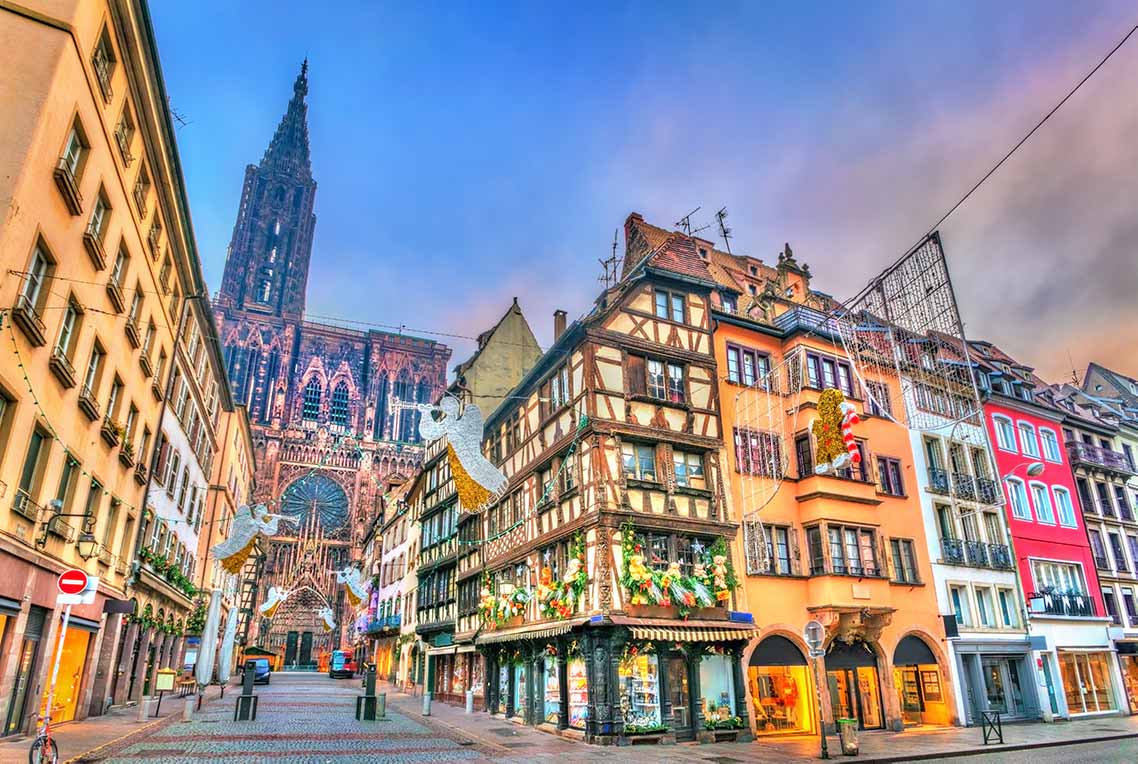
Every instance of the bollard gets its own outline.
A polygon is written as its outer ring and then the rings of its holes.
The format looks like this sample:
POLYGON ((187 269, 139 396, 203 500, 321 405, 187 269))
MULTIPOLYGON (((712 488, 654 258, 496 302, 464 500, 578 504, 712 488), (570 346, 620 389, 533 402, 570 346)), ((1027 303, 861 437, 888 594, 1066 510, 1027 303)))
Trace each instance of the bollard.
POLYGON ((473 690, 466 690, 465 695, 465 714, 473 714, 473 690))
POLYGON ((256 662, 252 660, 245 661, 242 693, 237 699, 235 708, 234 721, 241 721, 256 720, 258 697, 253 692, 256 667, 256 662))
POLYGON ((374 721, 383 716, 383 712, 378 710, 378 700, 375 692, 376 676, 376 668, 374 664, 366 664, 363 683, 364 687, 364 694, 357 697, 356 710, 356 719, 363 721, 374 721))
POLYGON ((385 719, 386 701, 386 693, 378 693, 377 712, 377 716, 381 719, 385 719))
POLYGON ((426 716, 430 716, 431 710, 431 704, 432 694, 429 692, 424 690, 423 694, 422 715, 426 716))
POLYGON ((150 702, 149 698, 144 697, 140 699, 138 706, 138 721, 143 722, 148 721, 150 702))
POLYGON ((182 716, 183 721, 189 721, 193 718, 194 704, 194 696, 186 696, 182 716))

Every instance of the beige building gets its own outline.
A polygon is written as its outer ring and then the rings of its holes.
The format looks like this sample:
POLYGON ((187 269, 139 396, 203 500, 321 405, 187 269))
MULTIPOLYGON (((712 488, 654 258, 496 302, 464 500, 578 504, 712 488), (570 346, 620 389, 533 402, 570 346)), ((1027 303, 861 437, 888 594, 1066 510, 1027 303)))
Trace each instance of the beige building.
POLYGON ((0 717, 5 735, 33 728, 49 674, 62 610, 55 603, 59 572, 75 565, 100 578, 95 604, 76 607, 65 642, 53 715, 56 721, 102 713, 113 690, 125 642, 122 611, 133 608, 127 586, 149 476, 146 465, 156 440, 184 294, 204 290, 155 41, 145 4, 129 0, 58 2, 0 3, 0 225, 0 495, 0 717))

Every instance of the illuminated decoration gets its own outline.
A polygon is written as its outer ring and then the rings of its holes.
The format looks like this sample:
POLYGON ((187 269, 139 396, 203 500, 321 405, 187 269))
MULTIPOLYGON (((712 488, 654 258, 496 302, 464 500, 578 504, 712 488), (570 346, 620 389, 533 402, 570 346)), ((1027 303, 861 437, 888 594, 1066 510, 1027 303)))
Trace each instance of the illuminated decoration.
POLYGON ((490 462, 482 455, 481 446, 483 435, 483 416, 477 405, 468 402, 463 408, 457 398, 445 395, 437 406, 417 405, 425 415, 420 418, 419 433, 425 441, 433 441, 445 436, 447 440, 448 459, 462 508, 467 511, 477 511, 504 492, 508 479, 490 462))
POLYGON ((258 536, 271 536, 277 534, 280 521, 295 523, 295 519, 284 515, 270 514, 264 504, 259 504, 251 508, 246 505, 240 506, 234 518, 229 537, 212 548, 211 552, 221 563, 223 568, 230 574, 236 574, 240 572, 251 553, 258 536))
POLYGON ((258 609, 261 615, 266 618, 272 618, 281 603, 285 601, 291 593, 291 591, 272 586, 269 590, 268 595, 266 600, 258 609))
POLYGON ((369 585, 361 580, 362 574, 358 568, 350 566, 336 572, 336 578, 337 582, 344 585, 346 598, 352 608, 358 607, 368 596, 369 585))
POLYGON ((330 607, 325 606, 318 611, 317 615, 322 621, 322 626, 325 633, 331 633, 335 628, 336 624, 334 614, 330 607))
POLYGON ((306 526, 313 518, 327 534, 332 534, 344 527, 348 519, 348 499, 342 487, 334 480, 322 474, 311 474, 291 484, 285 491, 280 502, 281 511, 294 517, 300 526, 306 526))
POLYGON ((811 429, 815 442, 815 473, 822 474, 836 472, 851 463, 858 464, 862 459, 852 431, 852 425, 857 424, 859 420, 854 407, 846 401, 843 392, 833 388, 827 388, 819 396, 817 417, 811 423, 811 429))

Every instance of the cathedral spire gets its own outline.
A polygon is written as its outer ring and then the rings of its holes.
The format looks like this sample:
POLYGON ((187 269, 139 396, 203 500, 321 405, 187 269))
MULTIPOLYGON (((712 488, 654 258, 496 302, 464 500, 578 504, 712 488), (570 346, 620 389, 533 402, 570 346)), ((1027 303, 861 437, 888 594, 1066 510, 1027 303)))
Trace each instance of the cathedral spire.
POLYGON ((294 83, 294 92, 287 109, 278 126, 271 142, 262 159, 261 166, 298 175, 306 179, 311 177, 310 155, 307 122, 307 107, 305 100, 308 90, 308 81, 307 77, 308 61, 305 57, 300 71, 294 83))

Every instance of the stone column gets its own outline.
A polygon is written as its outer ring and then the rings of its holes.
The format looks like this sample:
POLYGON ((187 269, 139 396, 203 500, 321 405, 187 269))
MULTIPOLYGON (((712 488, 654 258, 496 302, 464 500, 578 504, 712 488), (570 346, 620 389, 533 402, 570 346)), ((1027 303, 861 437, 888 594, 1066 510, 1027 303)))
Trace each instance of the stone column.
POLYGON ((133 684, 129 699, 136 702, 141 699, 145 678, 147 655, 153 634, 153 628, 147 627, 142 632, 137 653, 132 670, 133 684))
POLYGON ((730 654, 732 658, 734 692, 735 696, 735 713, 742 721, 743 725, 736 738, 737 742, 748 742, 753 741, 754 737, 749 720, 750 712, 746 698, 746 685, 743 669, 742 658, 746 643, 736 642, 730 649, 730 654))
POLYGON ((560 700, 557 726, 559 730, 567 729, 569 725, 569 702, 568 673, 567 666, 568 662, 567 649, 568 643, 563 638, 558 645, 559 656, 557 660, 558 683, 560 700))
POLYGON ((88 716, 97 716, 103 714, 108 702, 111 683, 115 674, 117 664, 114 653, 123 627, 121 615, 111 614, 106 619, 100 634, 94 674, 87 691, 88 697, 86 702, 88 716))
POLYGON ((150 669, 149 676, 151 690, 152 694, 157 671, 164 666, 164 657, 169 635, 163 632, 158 632, 155 638, 155 657, 150 669))
POLYGON ((135 622, 130 622, 126 627, 126 637, 122 644, 122 648, 116 660, 112 700, 113 705, 122 705, 127 699, 127 693, 131 668, 130 661, 138 635, 139 625, 135 622))

